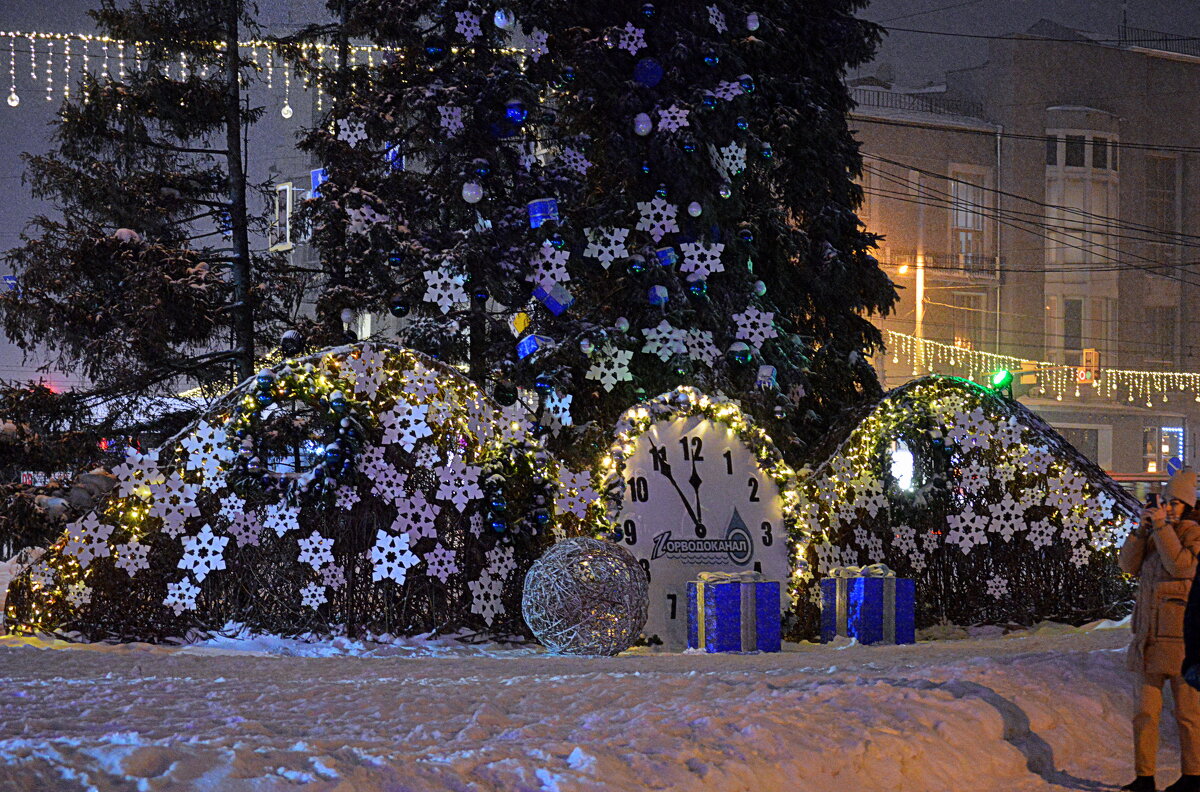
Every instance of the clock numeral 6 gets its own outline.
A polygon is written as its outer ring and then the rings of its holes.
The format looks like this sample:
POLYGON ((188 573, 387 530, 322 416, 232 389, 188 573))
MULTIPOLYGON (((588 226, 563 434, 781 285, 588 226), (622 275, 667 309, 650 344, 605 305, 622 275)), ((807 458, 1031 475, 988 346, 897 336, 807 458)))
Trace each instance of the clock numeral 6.
POLYGON ((631 519, 624 520, 623 531, 624 541, 628 544, 632 545, 637 543, 637 527, 635 521, 631 519))
POLYGON ((773 542, 772 526, 770 522, 766 521, 761 522, 762 536, 762 542, 763 546, 771 546, 773 542))
POLYGON ((648 559, 640 559, 639 562, 640 565, 644 571, 648 583, 651 581, 650 564, 648 559))
POLYGON ((749 501, 752 502, 760 502, 759 493, 759 481, 753 477, 748 478, 748 486, 750 490, 749 501))
POLYGON ((628 481, 631 502, 644 502, 648 501, 648 483, 646 478, 641 476, 630 477, 628 481))
POLYGON ((702 454, 703 440, 699 437, 691 437, 685 436, 679 440, 682 449, 684 461, 694 461, 699 462, 705 460, 702 454))

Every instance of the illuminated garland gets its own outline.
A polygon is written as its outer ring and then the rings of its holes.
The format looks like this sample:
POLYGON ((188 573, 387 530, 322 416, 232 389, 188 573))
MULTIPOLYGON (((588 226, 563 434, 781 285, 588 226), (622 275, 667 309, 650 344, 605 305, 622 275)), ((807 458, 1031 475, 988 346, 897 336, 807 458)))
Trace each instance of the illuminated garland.
POLYGON ((626 485, 624 475, 627 459, 634 451, 637 439, 655 423, 697 416, 728 426, 751 450, 760 466, 777 484, 782 500, 782 514, 789 538, 791 558, 798 559, 803 557, 804 544, 808 539, 806 527, 798 520, 799 496, 797 474, 783 459, 771 438, 731 400, 709 396, 690 386, 682 386, 627 409, 618 420, 614 433, 615 438, 595 474, 604 503, 594 505, 593 518, 596 534, 611 535, 617 531, 617 520, 624 502, 626 485))
POLYGON ((1200 403, 1200 373, 1186 372, 1163 372, 1098 368, 1094 385, 1079 385, 1076 381, 1076 368, 1043 361, 1029 361, 1017 357, 967 349, 889 330, 883 330, 892 363, 900 364, 902 355, 914 378, 927 373, 956 374, 974 381, 1002 369, 1016 372, 1026 365, 1035 364, 1038 380, 1037 393, 1059 401, 1067 394, 1080 399, 1086 388, 1093 388, 1096 394, 1115 401, 1124 396, 1126 402, 1152 407, 1158 402, 1167 403, 1169 393, 1190 394, 1200 403))

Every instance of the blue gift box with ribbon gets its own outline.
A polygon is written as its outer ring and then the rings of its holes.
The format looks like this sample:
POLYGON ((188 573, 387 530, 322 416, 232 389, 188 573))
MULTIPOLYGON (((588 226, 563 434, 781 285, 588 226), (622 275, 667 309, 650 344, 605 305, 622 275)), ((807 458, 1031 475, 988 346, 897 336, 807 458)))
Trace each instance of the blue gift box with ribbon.
POLYGON ((781 645, 780 581, 766 581, 758 572, 727 573, 707 572, 699 575, 698 580, 687 583, 688 645, 691 649, 703 648, 707 652, 779 652, 781 645))
POLYGON ((822 597, 821 620, 821 641, 828 642, 839 636, 853 637, 861 644, 910 644, 915 642, 914 606, 915 584, 912 579, 897 578, 892 571, 881 563, 865 567, 840 567, 830 571, 830 576, 820 581, 822 597))

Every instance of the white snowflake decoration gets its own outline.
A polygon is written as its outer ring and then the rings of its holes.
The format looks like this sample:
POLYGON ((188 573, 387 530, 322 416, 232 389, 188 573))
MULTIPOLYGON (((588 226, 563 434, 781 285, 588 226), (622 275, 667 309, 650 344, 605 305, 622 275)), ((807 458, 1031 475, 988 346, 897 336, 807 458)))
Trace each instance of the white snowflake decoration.
POLYGON ((714 364, 721 354, 713 341, 712 332, 693 328, 687 332, 687 353, 692 360, 710 366, 714 364))
POLYGON ((383 444, 400 444, 407 452, 412 452, 418 442, 423 439, 432 436, 432 430, 426 421, 429 408, 428 404, 415 405, 398 401, 394 407, 379 417, 380 424, 384 429, 382 440, 383 444))
POLYGON ((1080 567, 1086 566, 1090 562, 1092 550, 1086 543, 1081 543, 1073 547, 1071 555, 1071 561, 1075 566, 1080 567))
POLYGON ((334 563, 327 564, 318 571, 322 584, 336 591, 341 589, 345 584, 345 572, 342 567, 334 563))
POLYGON ((1009 449, 1021 442, 1024 428, 1015 417, 1011 417, 1007 420, 998 422, 993 433, 993 440, 1005 449, 1009 449))
POLYGON ((541 247, 530 262, 531 269, 526 275, 526 280, 549 291, 556 284, 566 283, 571 280, 566 265, 571 253, 565 249, 558 249, 548 242, 544 242, 541 247))
POLYGON ((448 135, 453 136, 464 130, 464 123, 462 119, 462 108, 451 106, 440 106, 438 110, 440 118, 440 124, 442 128, 448 135))
POLYGON ((714 4, 707 7, 709 21, 714 27, 718 33, 726 33, 727 29, 725 16, 718 6, 714 4))
POLYGON ((974 546, 986 543, 986 532, 989 518, 985 515, 976 514, 969 506, 961 514, 947 516, 947 525, 950 529, 946 537, 947 543, 959 545, 960 550, 965 554, 970 552, 974 546))
POLYGON ((81 583, 69 585, 66 594, 67 600, 70 606, 74 608, 80 608, 90 603, 92 598, 92 589, 85 584, 81 583))
POLYGON ((413 368, 403 373, 404 393, 413 400, 419 402, 434 399, 438 393, 437 375, 435 371, 417 363, 413 368))
POLYGON ((164 600, 164 605, 172 608, 176 615, 180 615, 186 610, 194 610, 196 606, 196 598, 201 591, 198 587, 186 578, 168 585, 168 592, 164 600))
POLYGON ((344 367, 353 374, 353 385, 355 393, 361 395, 369 400, 373 400, 378 393, 379 387, 386 382, 387 376, 385 354, 370 344, 363 346, 358 357, 348 356, 344 367))
POLYGON ((529 35, 529 46, 526 51, 532 60, 537 63, 541 57, 549 53, 548 43, 549 37, 548 33, 535 27, 529 35))
POLYGON ((1027 536, 1032 545, 1036 548, 1046 547, 1052 544, 1055 527, 1047 518, 1029 523, 1027 536))
POLYGON ((441 463, 440 452, 437 446, 431 443, 427 443, 420 446, 414 454, 414 463, 417 467, 426 469, 435 467, 441 463))
POLYGON ((688 350, 687 341, 687 331, 673 327, 667 320, 663 319, 656 328, 643 328, 642 333, 646 336, 646 341, 641 351, 658 357, 664 362, 668 362, 675 354, 687 354, 688 350))
POLYGON ((469 11, 459 11, 454 13, 457 21, 456 28, 456 32, 464 37, 468 41, 473 41, 482 35, 479 16, 469 11))
POLYGON ((552 431, 556 431, 562 427, 572 425, 572 418, 570 410, 573 399, 573 394, 561 394, 556 390, 545 396, 543 420, 552 431))
POLYGON ((184 553, 178 565, 180 569, 191 570, 197 582, 202 582, 209 572, 226 569, 224 553, 230 537, 215 535, 209 525, 205 525, 197 535, 183 539, 184 553))
POLYGON ((1003 577, 994 574, 987 582, 987 593, 995 599, 999 599, 1009 593, 1009 588, 1008 581, 1003 577))
POLYGON ((1020 458, 1019 463, 1022 470, 1029 474, 1038 476, 1047 474, 1054 458, 1048 449, 1041 447, 1030 447, 1020 458))
POLYGON ((185 524, 188 519, 199 515, 200 511, 196 503, 197 487, 184 481, 176 471, 161 484, 152 488, 154 501, 149 510, 149 515, 161 518, 164 533, 175 538, 185 532, 185 524))
POLYGON ((227 531, 231 537, 235 539, 239 546, 258 546, 261 541, 261 532, 262 526, 255 512, 237 514, 230 522, 227 531))
POLYGON ((221 495, 219 515, 225 522, 231 522, 238 516, 244 513, 246 503, 244 499, 232 492, 226 492, 221 495))
POLYGON ((675 132, 682 128, 690 126, 688 118, 689 114, 689 109, 679 107, 677 104, 673 104, 668 108, 658 110, 660 118, 658 125, 658 130, 662 132, 675 132))
POLYGON ((556 505, 559 510, 568 512, 580 518, 584 517, 589 505, 598 501, 600 495, 591 487, 591 473, 587 470, 575 472, 563 467, 559 473, 559 488, 556 500, 556 505))
POLYGON ((730 101, 745 94, 740 83, 735 81, 721 81, 715 87, 712 92, 717 97, 725 101, 730 101))
POLYGON ((583 256, 598 259, 603 268, 607 270, 613 262, 629 255, 626 241, 630 231, 625 228, 589 228, 584 230, 589 242, 583 252, 583 256))
POLYGON ((55 576, 55 570, 43 561, 38 563, 30 569, 29 576, 30 583, 34 588, 43 589, 48 589, 53 585, 55 576))
POLYGON ((748 306, 745 311, 732 317, 734 322, 737 326, 735 337, 746 342, 757 351, 766 340, 777 337, 778 333, 773 324, 774 318, 774 312, 764 312, 753 306, 748 306))
POLYGON ((373 567, 373 580, 378 581, 390 579, 402 585, 405 581, 407 569, 419 562, 419 558, 410 551, 409 537, 405 534, 392 536, 382 529, 378 529, 376 542, 369 553, 373 567))
POLYGON ((592 365, 585 376, 589 379, 598 381, 607 392, 611 392, 616 385, 620 382, 633 380, 628 367, 634 352, 607 345, 601 350, 597 350, 592 359, 592 365))
POLYGON ((719 149, 710 145, 710 150, 712 154, 714 167, 723 175, 726 180, 731 180, 744 171, 746 164, 746 147, 735 142, 730 143, 719 149))
POLYGON ((447 314, 454 304, 459 304, 468 302, 468 296, 463 286, 465 278, 462 274, 451 274, 446 266, 437 269, 425 271, 423 275, 428 285, 423 300, 437 305, 443 314, 447 314))
POLYGON ((724 243, 685 242, 679 245, 683 255, 679 266, 680 270, 688 275, 687 280, 692 281, 707 279, 713 273, 725 271, 721 258, 724 247, 724 243))
POLYGON ((975 494, 980 493, 987 489, 989 482, 989 468, 979 460, 974 460, 963 468, 960 473, 959 482, 965 492, 975 494))
POLYGON ((161 483, 162 477, 158 467, 158 451, 154 450, 143 454, 132 448, 127 448, 125 460, 114 468, 112 472, 117 481, 116 493, 120 497, 130 497, 138 494, 137 491, 144 485, 152 485, 161 483))
POLYGON ((347 209, 347 216, 349 221, 348 229, 351 234, 361 235, 368 232, 370 227, 388 221, 389 215, 378 212, 371 206, 365 204, 359 207, 352 207, 347 209))
POLYGON ((281 537, 290 531, 299 529, 298 519, 300 514, 300 510, 283 501, 266 506, 263 526, 274 531, 277 536, 281 537))
POLYGON ((62 549, 63 555, 74 557, 82 568, 87 569, 93 559, 111 556, 111 551, 108 541, 115 527, 100 522, 96 514, 92 511, 80 520, 67 526, 67 540, 62 549))
POLYGON ((478 483, 482 471, 480 467, 467 464, 460 460, 452 460, 436 470, 440 482, 436 497, 440 500, 447 500, 453 503, 461 514, 468 504, 483 497, 483 492, 478 483))
POLYGON ((337 120, 338 134, 338 138, 349 145, 354 146, 366 139, 365 123, 343 118, 337 120))
POLYGON ((359 502, 361 498, 356 488, 348 485, 341 485, 335 492, 337 508, 344 511, 348 511, 352 509, 355 504, 359 502))
POLYGON ((325 587, 317 583, 310 582, 301 589, 301 603, 303 607, 315 608, 328 601, 325 587))
POLYGON ((563 165, 581 175, 586 175, 592 164, 585 156, 584 154, 571 147, 565 147, 559 156, 559 158, 563 165))
POLYGON ((237 452, 226 446, 227 436, 223 429, 214 426, 205 421, 201 421, 193 432, 184 438, 181 443, 188 455, 185 465, 185 470, 204 473, 205 477, 217 477, 220 473, 220 465, 230 463, 237 456, 237 452))
POLYGON ((618 46, 633 55, 646 46, 644 36, 644 30, 636 27, 631 22, 627 22, 625 27, 620 33, 618 46))
POLYGON ((491 576, 502 582, 516 569, 516 563, 512 546, 502 544, 496 546, 488 556, 488 565, 485 571, 485 575, 491 576))
POLYGON ((332 549, 334 539, 322 536, 319 532, 314 530, 308 537, 299 539, 299 548, 298 563, 307 564, 316 571, 328 564, 334 564, 332 549))
POLYGON ((427 565, 427 576, 437 578, 445 584, 449 577, 459 571, 457 564, 457 552, 439 543, 431 551, 425 554, 424 559, 427 565))
POLYGON ((115 566, 124 571, 131 577, 135 576, 138 571, 149 568, 148 555, 149 547, 140 543, 137 539, 131 539, 128 543, 116 546, 115 551, 115 566))
POLYGON ((397 498, 395 504, 397 511, 397 516, 392 525, 392 532, 408 534, 412 543, 427 537, 436 538, 437 534, 435 523, 437 512, 433 506, 429 504, 424 494, 418 490, 409 496, 397 498))
POLYGON ((481 616, 490 627, 496 617, 504 612, 500 597, 502 592, 502 581, 485 573, 480 579, 469 581, 468 586, 473 596, 472 611, 481 616))
POLYGON ((650 201, 636 203, 641 214, 636 229, 649 232, 652 238, 658 243, 667 233, 676 233, 680 230, 677 221, 677 207, 656 196, 650 201))
POLYGON ((362 472, 372 480, 372 491, 379 497, 388 501, 393 501, 403 496, 403 491, 408 479, 408 474, 399 470, 386 461, 382 461, 368 469, 364 468, 362 472))

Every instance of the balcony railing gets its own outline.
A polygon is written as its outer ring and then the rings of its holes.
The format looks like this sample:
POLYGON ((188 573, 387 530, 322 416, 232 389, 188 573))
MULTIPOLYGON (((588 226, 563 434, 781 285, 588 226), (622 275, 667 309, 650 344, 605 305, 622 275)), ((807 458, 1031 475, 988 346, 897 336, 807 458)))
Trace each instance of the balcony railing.
MULTIPOLYGON (((995 256, 980 254, 966 254, 932 253, 926 252, 920 256, 921 264, 931 276, 971 276, 976 278, 997 279, 999 274, 999 264, 995 256)), ((876 259, 883 265, 896 267, 907 266, 911 268, 918 264, 918 254, 914 251, 895 250, 885 247, 873 252, 876 259)))
POLYGON ((916 111, 944 115, 968 116, 975 118, 983 118, 983 105, 977 102, 951 99, 935 94, 908 94, 859 87, 852 90, 852 98, 860 106, 916 111))
POLYGON ((1197 37, 1168 33, 1121 25, 1119 29, 1119 39, 1121 47, 1137 47, 1200 57, 1200 41, 1197 37))

